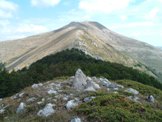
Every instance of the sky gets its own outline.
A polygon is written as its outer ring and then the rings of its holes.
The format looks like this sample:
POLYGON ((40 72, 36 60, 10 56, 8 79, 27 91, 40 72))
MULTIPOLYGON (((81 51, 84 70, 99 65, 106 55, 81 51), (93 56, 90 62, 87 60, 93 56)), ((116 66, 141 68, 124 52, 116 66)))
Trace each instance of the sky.
POLYGON ((71 22, 72 21, 76 21, 80 22, 85 21, 96 21, 102 24, 111 30, 124 35, 150 44, 156 46, 162 46, 162 0, 0 0, 0 41, 22 38, 28 36, 46 32, 54 30, 59 28, 71 22))

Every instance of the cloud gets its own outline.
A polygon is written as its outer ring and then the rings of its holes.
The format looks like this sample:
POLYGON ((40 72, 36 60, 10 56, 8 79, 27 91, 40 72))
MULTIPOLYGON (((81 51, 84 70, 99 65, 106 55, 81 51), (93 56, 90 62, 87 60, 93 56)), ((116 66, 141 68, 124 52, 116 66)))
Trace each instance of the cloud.
POLYGON ((60 0, 31 0, 32 7, 33 6, 44 6, 42 7, 54 6, 60 3, 60 0))
POLYGON ((158 13, 160 12, 160 9, 156 7, 157 8, 153 8, 146 16, 146 19, 154 19, 158 17, 158 13))
POLYGON ((80 0, 79 7, 81 9, 86 11, 90 13, 97 12, 102 13, 106 13, 108 14, 112 12, 119 11, 128 7, 128 6, 131 1, 132 0, 121 0, 123 1, 115 0, 101 0, 103 1, 99 0, 80 0))
POLYGON ((0 0, 0 18, 9 18, 13 17, 14 12, 17 10, 18 6, 18 5, 10 1, 4 0, 0 0))
POLYGON ((1 30, 0 31, 0 40, 2 40, 15 39, 24 37, 33 35, 49 31, 49 30, 46 26, 38 24, 27 23, 23 23, 22 21, 22 24, 12 25, 14 24, 7 22, 9 21, 0 21, 1 22, 3 22, 0 25, 1 30))

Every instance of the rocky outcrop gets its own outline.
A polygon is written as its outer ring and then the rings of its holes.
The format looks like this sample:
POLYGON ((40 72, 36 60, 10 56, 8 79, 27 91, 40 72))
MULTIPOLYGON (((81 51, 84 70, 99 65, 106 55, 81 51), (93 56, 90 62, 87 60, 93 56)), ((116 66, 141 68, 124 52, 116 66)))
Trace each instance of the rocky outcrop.
POLYGON ((84 89, 87 84, 86 79, 87 79, 85 74, 83 73, 81 69, 78 69, 75 74, 75 75, 73 83, 73 87, 77 90, 84 90, 84 89))
POLYGON ((43 117, 47 117, 53 114, 54 112, 55 114, 55 110, 53 108, 54 105, 50 103, 48 103, 44 108, 37 113, 38 116, 43 117))
POLYGON ((20 114, 24 112, 25 112, 25 110, 26 104, 22 102, 21 102, 16 111, 16 113, 20 114))

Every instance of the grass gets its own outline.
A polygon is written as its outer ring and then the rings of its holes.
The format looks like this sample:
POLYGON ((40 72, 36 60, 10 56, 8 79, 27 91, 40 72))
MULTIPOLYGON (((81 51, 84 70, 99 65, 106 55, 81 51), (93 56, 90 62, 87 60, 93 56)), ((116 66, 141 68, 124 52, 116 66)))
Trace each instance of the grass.
POLYGON ((162 111, 155 109, 150 106, 143 105, 135 102, 131 101, 125 97, 121 95, 117 94, 106 94, 108 95, 103 95, 97 96, 97 98, 88 103, 83 103, 85 104, 80 105, 78 109, 76 109, 76 112, 79 114, 86 116, 89 122, 97 121, 98 122, 139 122, 161 122, 162 120, 162 111))

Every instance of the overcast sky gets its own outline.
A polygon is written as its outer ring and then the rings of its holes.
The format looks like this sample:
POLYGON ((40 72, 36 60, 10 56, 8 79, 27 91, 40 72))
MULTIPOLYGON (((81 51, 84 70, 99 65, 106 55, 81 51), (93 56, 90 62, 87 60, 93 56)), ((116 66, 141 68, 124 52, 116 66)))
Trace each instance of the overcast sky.
POLYGON ((4 40, 20 38, 27 36, 54 30, 58 28, 67 24, 72 21, 96 21, 104 25, 109 29, 124 35, 130 37, 143 41, 156 46, 162 46, 162 0, 0 0, 0 41, 4 40))

